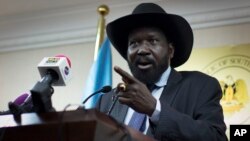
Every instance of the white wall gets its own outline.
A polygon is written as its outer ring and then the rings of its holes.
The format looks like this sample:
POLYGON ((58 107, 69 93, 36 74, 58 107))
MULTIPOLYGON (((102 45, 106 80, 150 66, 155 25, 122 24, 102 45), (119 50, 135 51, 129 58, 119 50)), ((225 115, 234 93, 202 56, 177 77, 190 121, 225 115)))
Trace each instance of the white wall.
POLYGON ((194 32, 194 47, 215 47, 223 45, 238 44, 250 43, 250 23, 248 23, 244 24, 230 25, 221 27, 207 28, 196 30, 194 32))

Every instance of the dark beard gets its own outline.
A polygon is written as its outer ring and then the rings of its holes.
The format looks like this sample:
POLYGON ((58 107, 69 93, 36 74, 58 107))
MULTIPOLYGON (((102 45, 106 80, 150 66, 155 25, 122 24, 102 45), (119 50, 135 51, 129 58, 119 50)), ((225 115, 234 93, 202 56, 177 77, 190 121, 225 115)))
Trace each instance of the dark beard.
POLYGON ((142 82, 147 85, 149 85, 153 84, 159 80, 162 74, 168 67, 168 63, 167 59, 165 60, 161 60, 160 65, 158 66, 154 63, 156 62, 151 61, 151 62, 153 66, 151 69, 147 70, 142 70, 137 67, 136 63, 132 64, 133 63, 128 62, 129 67, 133 76, 142 82))

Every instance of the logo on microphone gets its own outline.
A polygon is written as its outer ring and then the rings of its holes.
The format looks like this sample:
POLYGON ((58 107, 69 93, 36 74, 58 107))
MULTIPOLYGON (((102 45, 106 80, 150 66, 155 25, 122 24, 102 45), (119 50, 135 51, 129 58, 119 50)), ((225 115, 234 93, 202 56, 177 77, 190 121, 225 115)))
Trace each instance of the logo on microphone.
POLYGON ((61 58, 57 58, 53 57, 54 58, 47 58, 49 59, 45 62, 48 63, 57 63, 60 59, 61 58))
POLYGON ((67 76, 69 73, 69 68, 66 66, 65 65, 64 72, 67 76))

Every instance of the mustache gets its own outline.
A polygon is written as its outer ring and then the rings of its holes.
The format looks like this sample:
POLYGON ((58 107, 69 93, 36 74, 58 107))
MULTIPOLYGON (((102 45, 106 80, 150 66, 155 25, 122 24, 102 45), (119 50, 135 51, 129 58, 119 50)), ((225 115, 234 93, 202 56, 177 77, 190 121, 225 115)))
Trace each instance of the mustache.
POLYGON ((148 63, 155 64, 154 59, 153 59, 149 57, 143 56, 139 56, 135 58, 134 63, 137 64, 144 62, 142 63, 148 63))

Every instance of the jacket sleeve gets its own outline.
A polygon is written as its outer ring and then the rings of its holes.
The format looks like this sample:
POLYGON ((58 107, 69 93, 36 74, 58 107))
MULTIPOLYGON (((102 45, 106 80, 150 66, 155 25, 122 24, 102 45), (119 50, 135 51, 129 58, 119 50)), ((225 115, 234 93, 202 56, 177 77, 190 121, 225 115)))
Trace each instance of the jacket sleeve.
POLYGON ((177 87, 173 87, 176 89, 176 95, 173 99, 171 103, 167 103, 161 100, 162 109, 161 111, 159 120, 157 125, 152 126, 152 132, 155 138, 160 140, 175 141, 226 141, 227 139, 225 133, 226 127, 224 121, 223 113, 222 108, 220 104, 220 100, 222 96, 221 88, 218 82, 215 78, 210 77, 206 77, 201 79, 193 79, 184 83, 177 87))

